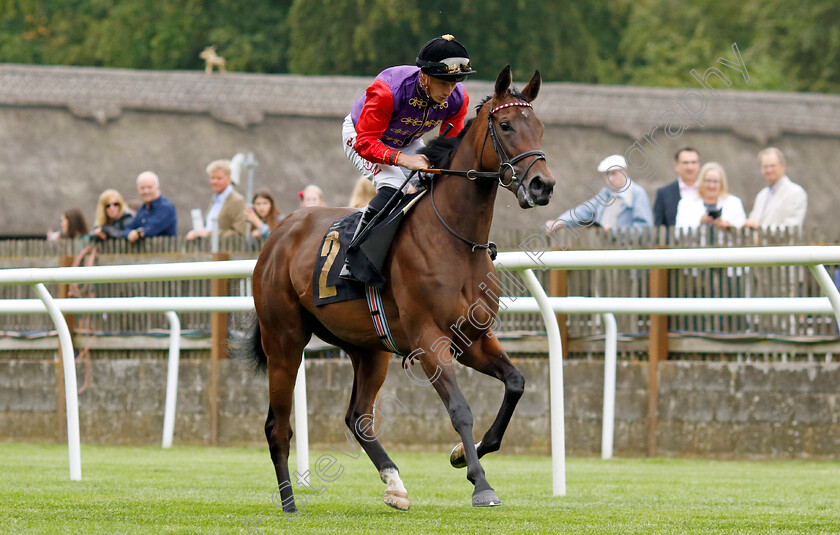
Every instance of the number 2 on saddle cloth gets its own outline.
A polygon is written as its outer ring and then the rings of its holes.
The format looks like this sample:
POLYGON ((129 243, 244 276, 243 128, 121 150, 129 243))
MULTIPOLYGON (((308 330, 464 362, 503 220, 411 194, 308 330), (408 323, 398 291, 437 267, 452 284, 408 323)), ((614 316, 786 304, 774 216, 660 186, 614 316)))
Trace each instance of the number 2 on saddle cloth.
POLYGON ((371 229, 369 236, 359 247, 350 252, 350 263, 352 272, 361 282, 344 280, 339 277, 339 273, 348 253, 348 247, 363 212, 354 212, 334 222, 327 231, 318 252, 313 273, 313 288, 317 289, 314 296, 314 304, 317 306, 365 297, 365 285, 383 289, 387 281, 381 271, 386 256, 401 221, 414 205, 429 190, 422 190, 414 194, 406 195, 394 209, 371 229))

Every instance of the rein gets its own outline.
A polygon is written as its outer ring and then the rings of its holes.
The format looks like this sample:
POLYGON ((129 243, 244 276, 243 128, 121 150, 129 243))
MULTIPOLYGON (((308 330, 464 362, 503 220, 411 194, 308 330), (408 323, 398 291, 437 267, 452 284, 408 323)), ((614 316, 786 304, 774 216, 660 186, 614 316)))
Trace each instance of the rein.
POLYGON ((432 181, 429 186, 430 192, 431 203, 435 213, 439 220, 448 231, 454 236, 471 247, 471 251, 473 252, 477 249, 488 250, 491 260, 495 260, 497 253, 497 247, 495 243, 491 241, 485 244, 480 244, 472 241, 464 237, 459 234, 447 224, 438 210, 434 201, 434 181, 432 181))
MULTIPOLYGON (((510 158, 498 138, 493 120, 493 115, 500 110, 515 106, 532 107, 529 102, 519 100, 511 103, 504 104, 492 109, 488 114, 488 126, 482 144, 479 159, 479 165, 483 157, 484 149, 488 136, 491 138, 494 150, 499 158, 500 162, 499 170, 494 172, 478 171, 474 169, 468 171, 447 169, 424 169, 419 172, 438 175, 448 175, 465 177, 470 180, 483 179, 493 179, 498 180, 498 186, 508 187, 519 182, 514 165, 526 158, 534 156, 535 157, 522 176, 525 177, 537 160, 546 160, 544 151, 536 149, 524 152, 510 158), (511 173, 511 179, 506 185, 504 182, 504 176, 508 169, 511 173)), ((473 252, 477 249, 487 249, 491 257, 495 261, 497 250, 496 244, 491 241, 485 244, 476 243, 460 235, 447 224, 438 210, 434 201, 434 180, 430 180, 430 185, 432 206, 436 215, 445 228, 454 236, 471 247, 473 252)))

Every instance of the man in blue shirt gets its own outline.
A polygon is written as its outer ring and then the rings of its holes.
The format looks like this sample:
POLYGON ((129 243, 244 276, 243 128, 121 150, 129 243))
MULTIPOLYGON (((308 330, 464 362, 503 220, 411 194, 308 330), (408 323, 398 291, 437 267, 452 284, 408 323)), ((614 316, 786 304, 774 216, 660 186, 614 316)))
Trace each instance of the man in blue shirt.
POLYGON ((125 237, 131 242, 147 237, 162 236, 175 236, 177 232, 177 217, 175 208, 171 202, 161 195, 160 185, 158 176, 150 171, 145 171, 138 176, 136 181, 138 192, 143 202, 136 215, 128 225, 124 233, 125 237))
POLYGON ((545 231, 550 234, 564 227, 588 226, 596 224, 606 230, 631 227, 638 229, 652 226, 652 214, 648 197, 643 188, 631 180, 627 173, 628 166, 624 156, 616 154, 607 157, 598 165, 597 170, 601 173, 607 184, 594 197, 567 211, 554 220, 550 220, 545 223, 545 231))

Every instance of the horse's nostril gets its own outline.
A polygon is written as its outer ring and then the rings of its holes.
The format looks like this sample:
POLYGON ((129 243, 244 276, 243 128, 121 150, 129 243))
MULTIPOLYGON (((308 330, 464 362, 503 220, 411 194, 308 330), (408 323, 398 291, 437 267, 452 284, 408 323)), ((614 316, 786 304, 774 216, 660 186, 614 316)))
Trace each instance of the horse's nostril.
POLYGON ((529 186, 530 193, 535 197, 538 197, 542 195, 545 188, 545 185, 543 181, 540 176, 536 176, 531 179, 529 186))
POLYGON ((529 185, 529 191, 534 202, 538 205, 546 205, 551 197, 553 189, 553 183, 551 182, 546 183, 540 176, 534 176, 529 185))

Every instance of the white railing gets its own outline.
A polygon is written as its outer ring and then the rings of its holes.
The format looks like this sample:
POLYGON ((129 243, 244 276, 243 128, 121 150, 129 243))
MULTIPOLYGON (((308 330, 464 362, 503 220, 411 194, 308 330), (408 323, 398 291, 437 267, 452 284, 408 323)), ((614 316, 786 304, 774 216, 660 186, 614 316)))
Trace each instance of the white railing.
MULTIPOLYGON (((565 495, 565 446, 563 397, 562 346, 555 314, 590 313, 690 314, 707 313, 744 314, 806 313, 833 313, 840 322, 840 294, 822 264, 840 264, 840 246, 790 246, 784 247, 713 249, 683 249, 549 252, 537 249, 500 253, 496 261, 500 268, 520 272, 532 298, 505 297, 501 299, 501 312, 540 312, 547 330, 549 349, 553 495, 565 495), (560 269, 655 268, 762 266, 769 265, 807 265, 817 279, 827 298, 738 298, 720 299, 698 298, 586 298, 580 297, 548 298, 533 270, 560 269)), ((62 312, 136 311, 229 311, 250 309, 240 297, 153 298, 147 297, 55 300, 48 293, 42 283, 77 283, 248 277, 252 272, 256 260, 227 261, 147 265, 11 269, 0 271, 0 285, 31 284, 41 300, 8 300, 0 303, 0 312, 49 313, 58 328, 65 376, 71 480, 81 480, 78 427, 78 407, 72 345, 62 312)), ((608 315, 604 419, 601 456, 611 457, 615 374, 615 325, 608 315)), ((308 445, 301 441, 300 427, 306 425, 305 398, 305 377, 300 375, 295 391, 295 412, 298 430, 298 466, 308 466, 308 445), (301 457, 301 450, 306 450, 305 463, 301 457), (303 416, 297 411, 303 405, 303 416)))

